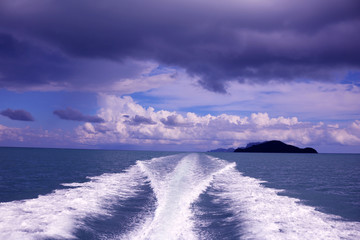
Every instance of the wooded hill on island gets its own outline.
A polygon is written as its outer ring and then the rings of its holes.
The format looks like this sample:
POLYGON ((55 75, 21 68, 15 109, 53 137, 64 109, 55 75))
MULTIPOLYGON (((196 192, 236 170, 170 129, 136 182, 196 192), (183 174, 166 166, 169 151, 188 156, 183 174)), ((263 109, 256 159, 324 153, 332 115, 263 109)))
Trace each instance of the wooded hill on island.
POLYGON ((316 153, 318 152, 314 149, 309 147, 305 148, 301 148, 291 145, 289 145, 277 140, 271 140, 273 141, 268 141, 256 144, 251 144, 251 145, 244 148, 238 148, 233 151, 236 152, 253 152, 272 153, 316 153))

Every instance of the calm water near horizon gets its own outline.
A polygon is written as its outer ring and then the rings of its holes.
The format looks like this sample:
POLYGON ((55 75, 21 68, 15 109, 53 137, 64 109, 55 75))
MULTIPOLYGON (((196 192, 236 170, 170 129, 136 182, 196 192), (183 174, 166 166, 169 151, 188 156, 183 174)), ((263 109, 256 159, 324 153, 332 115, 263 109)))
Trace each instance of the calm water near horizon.
POLYGON ((0 148, 0 239, 360 239, 360 154, 277 154, 255 153, 189 153, 138 151, 52 149, 18 148, 0 148))

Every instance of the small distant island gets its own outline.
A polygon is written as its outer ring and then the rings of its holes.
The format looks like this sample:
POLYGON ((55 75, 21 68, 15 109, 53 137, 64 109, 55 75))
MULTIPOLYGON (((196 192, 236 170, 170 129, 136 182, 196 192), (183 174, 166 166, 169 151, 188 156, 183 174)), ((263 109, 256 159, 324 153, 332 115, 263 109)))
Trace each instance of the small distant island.
POLYGON ((313 148, 308 147, 306 148, 300 148, 292 145, 286 144, 280 141, 276 140, 272 140, 272 141, 261 142, 251 143, 247 144, 247 146, 243 148, 238 148, 234 150, 233 149, 233 148, 226 149, 222 149, 222 148, 209 151, 210 152, 245 152, 272 153, 319 153, 313 148))
POLYGON ((227 148, 229 149, 221 148, 217 148, 219 149, 214 149, 207 152, 233 152, 236 150, 233 148, 227 148))

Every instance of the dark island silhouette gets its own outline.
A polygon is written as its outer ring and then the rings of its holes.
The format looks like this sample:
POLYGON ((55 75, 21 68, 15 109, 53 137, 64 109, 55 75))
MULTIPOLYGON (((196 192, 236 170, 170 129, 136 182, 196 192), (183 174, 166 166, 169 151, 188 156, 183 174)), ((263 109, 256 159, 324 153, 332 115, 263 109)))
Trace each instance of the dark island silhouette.
POLYGON ((270 153, 317 153, 316 149, 310 148, 302 148, 304 149, 295 146, 289 145, 277 140, 271 140, 273 141, 268 141, 251 145, 244 148, 238 148, 233 151, 236 152, 251 152, 270 153))

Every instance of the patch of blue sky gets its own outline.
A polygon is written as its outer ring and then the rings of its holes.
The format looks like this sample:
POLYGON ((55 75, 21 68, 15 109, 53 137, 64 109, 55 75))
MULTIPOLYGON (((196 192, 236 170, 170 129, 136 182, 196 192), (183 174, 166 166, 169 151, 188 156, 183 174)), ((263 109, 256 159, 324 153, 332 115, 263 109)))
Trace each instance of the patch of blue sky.
POLYGON ((204 116, 209 114, 212 115, 218 115, 217 112, 211 110, 211 107, 213 106, 191 106, 193 107, 189 107, 179 108, 178 111, 179 113, 184 114, 188 113, 189 112, 194 113, 200 116, 204 116))
POLYGON ((211 105, 205 106, 204 110, 206 110, 210 112, 215 115, 219 115, 223 113, 232 115, 247 116, 251 115, 252 113, 261 111, 264 109, 260 109, 252 100, 245 100, 241 101, 235 101, 227 104, 219 105, 211 105))
POLYGON ((359 87, 360 87, 360 71, 349 71, 345 77, 341 82, 343 84, 350 84, 355 85, 359 87))
POLYGON ((203 105, 201 106, 195 106, 179 108, 178 111, 180 113, 185 113, 190 112, 195 113, 200 116, 204 116, 209 114, 215 116, 221 115, 222 114, 235 115, 243 117, 251 115, 252 111, 243 110, 234 108, 236 107, 232 107, 229 105, 222 106, 212 105, 203 105))
POLYGON ((282 92, 278 91, 263 91, 259 92, 260 94, 269 95, 275 95, 282 94, 282 92))
POLYGON ((172 67, 164 65, 157 65, 159 66, 153 69, 147 74, 145 75, 149 76, 153 76, 163 74, 175 73, 179 68, 177 67, 172 67))
POLYGON ((176 111, 176 112, 181 114, 185 114, 188 112, 192 112, 203 116, 209 114, 215 114, 219 112, 217 111, 212 111, 213 105, 203 106, 202 106, 181 107, 174 105, 166 103, 172 100, 176 100, 176 98, 167 97, 166 99, 162 97, 155 97, 157 96, 147 94, 147 92, 138 92, 130 95, 133 98, 135 102, 145 108, 152 107, 157 111, 163 110, 172 111, 176 111))
POLYGON ((318 89, 320 92, 337 92, 338 90, 335 86, 330 88, 327 86, 319 86, 318 89))
POLYGON ((172 110, 170 109, 157 109, 156 105, 157 106, 162 105, 166 100, 163 98, 158 97, 149 95, 148 96, 147 92, 137 92, 129 95, 129 96, 133 98, 136 103, 146 108, 150 107, 154 107, 156 111, 161 110, 172 110))

